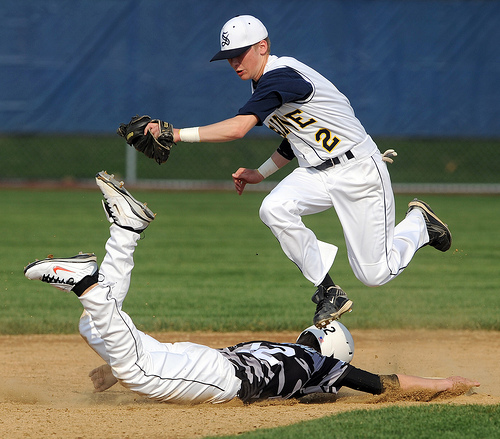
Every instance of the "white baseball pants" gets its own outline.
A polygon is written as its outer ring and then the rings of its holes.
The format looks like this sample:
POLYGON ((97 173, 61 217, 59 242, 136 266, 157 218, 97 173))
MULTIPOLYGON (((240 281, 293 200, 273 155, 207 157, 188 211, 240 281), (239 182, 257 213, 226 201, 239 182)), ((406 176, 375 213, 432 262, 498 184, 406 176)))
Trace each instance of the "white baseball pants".
POLYGON ((241 386, 241 381, 236 377, 234 366, 218 351, 205 346, 187 342, 179 343, 162 343, 138 330, 128 315, 122 311, 122 305, 129 289, 131 273, 134 265, 133 254, 140 235, 123 229, 113 224, 110 228, 111 235, 106 244, 106 255, 100 268, 98 285, 79 298, 85 310, 80 320, 80 333, 89 344, 111 367, 114 375, 125 387, 144 396, 163 402, 169 401, 179 403, 224 402, 234 398, 241 386))
POLYGON ((264 200, 260 209, 260 217, 279 241, 284 252, 298 267, 306 278, 316 286, 320 284, 331 268, 337 252, 336 246, 318 240, 313 231, 306 227, 302 220, 303 216, 318 213, 334 207, 343 228, 349 262, 355 275, 360 281, 369 286, 383 285, 401 273, 408 264, 417 250, 430 240, 422 214, 415 209, 395 227, 394 198, 388 170, 378 149, 364 157, 357 157, 354 149, 355 159, 341 160, 341 164, 322 171, 311 168, 297 168, 277 185, 264 200))

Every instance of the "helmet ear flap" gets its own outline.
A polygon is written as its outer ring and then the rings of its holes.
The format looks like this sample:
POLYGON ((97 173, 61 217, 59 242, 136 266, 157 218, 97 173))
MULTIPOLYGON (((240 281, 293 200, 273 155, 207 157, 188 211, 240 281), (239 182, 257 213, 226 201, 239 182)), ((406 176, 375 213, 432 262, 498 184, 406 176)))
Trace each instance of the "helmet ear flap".
POLYGON ((306 331, 302 332, 296 342, 297 344, 301 344, 302 345, 307 346, 315 350, 319 353, 321 353, 321 348, 318 340, 314 334, 306 330, 306 331))

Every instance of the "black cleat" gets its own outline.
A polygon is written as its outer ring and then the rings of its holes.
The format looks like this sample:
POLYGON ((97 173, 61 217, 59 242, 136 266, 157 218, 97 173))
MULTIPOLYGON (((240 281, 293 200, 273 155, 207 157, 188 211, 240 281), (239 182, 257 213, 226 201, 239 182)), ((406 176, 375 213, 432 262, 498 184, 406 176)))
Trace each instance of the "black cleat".
POLYGON ((407 216, 411 210, 418 209, 422 212, 426 225, 429 236, 429 240, 428 245, 432 246, 441 251, 444 252, 450 249, 452 241, 451 233, 447 225, 437 217, 428 204, 416 198, 408 204, 407 216))
POLYGON ((317 304, 316 312, 314 316, 313 322, 316 327, 321 329, 328 325, 331 322, 340 318, 342 314, 351 311, 353 303, 339 286, 332 286, 327 289, 320 285, 311 300, 317 304))

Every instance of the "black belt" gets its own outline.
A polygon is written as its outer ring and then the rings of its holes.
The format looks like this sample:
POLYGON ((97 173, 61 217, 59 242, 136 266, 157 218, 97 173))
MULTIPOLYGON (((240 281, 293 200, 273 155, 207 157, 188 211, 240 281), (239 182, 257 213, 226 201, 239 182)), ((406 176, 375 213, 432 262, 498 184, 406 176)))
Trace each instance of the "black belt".
MULTIPOLYGON (((315 167, 314 168, 318 170, 324 170, 336 165, 338 165, 341 163, 339 157, 335 157, 333 158, 328 160, 315 167)), ((350 150, 345 153, 345 157, 349 160, 353 159, 354 155, 351 150, 350 150)))

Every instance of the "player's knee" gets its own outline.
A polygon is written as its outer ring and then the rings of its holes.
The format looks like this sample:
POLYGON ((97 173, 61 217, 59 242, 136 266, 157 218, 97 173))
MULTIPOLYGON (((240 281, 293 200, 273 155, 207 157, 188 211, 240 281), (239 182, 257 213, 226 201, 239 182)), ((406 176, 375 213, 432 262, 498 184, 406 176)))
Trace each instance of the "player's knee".
POLYGON ((265 224, 270 228, 277 231, 287 229, 292 224, 294 224, 300 221, 300 216, 296 204, 291 200, 282 200, 272 196, 268 196, 263 201, 259 211, 259 215, 264 224, 265 224))
POLYGON ((86 340, 90 338, 93 327, 93 322, 91 319, 90 314, 89 314, 84 310, 80 318, 78 326, 80 335, 86 340))
POLYGON ((279 203, 274 200, 272 196, 267 196, 263 201, 260 207, 259 212, 260 220, 270 228, 280 214, 277 212, 278 206, 279 208, 279 203))
POLYGON ((391 279, 390 273, 388 271, 377 266, 371 266, 367 267, 358 267, 355 272, 355 277, 365 285, 369 287, 377 287, 383 285, 391 279))
POLYGON ((374 279, 360 278, 359 279, 365 286, 370 287, 377 287, 381 285, 381 284, 377 282, 374 279))

